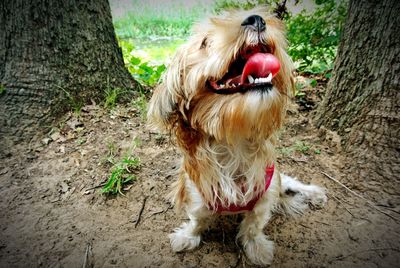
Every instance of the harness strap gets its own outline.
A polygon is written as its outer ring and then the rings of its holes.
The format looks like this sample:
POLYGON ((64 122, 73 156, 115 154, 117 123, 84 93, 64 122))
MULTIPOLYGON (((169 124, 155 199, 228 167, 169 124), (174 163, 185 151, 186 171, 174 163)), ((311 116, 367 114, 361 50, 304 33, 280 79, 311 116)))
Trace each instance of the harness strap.
POLYGON ((265 186, 262 192, 259 193, 256 197, 251 200, 245 205, 242 206, 233 204, 229 205, 229 207, 223 207, 221 204, 217 203, 215 208, 213 210, 218 213, 227 212, 234 212, 249 211, 253 210, 254 207, 257 202, 263 195, 268 189, 271 183, 273 177, 274 171, 274 164, 270 165, 272 166, 267 166, 265 169, 265 186))

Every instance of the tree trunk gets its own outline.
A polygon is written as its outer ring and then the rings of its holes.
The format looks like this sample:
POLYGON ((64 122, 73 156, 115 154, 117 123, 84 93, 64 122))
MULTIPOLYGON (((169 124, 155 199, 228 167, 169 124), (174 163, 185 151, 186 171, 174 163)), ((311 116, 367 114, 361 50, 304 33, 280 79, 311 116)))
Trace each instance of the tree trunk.
POLYGON ((399 178, 400 170, 400 49, 400 1, 386 0, 351 0, 346 23, 339 48, 332 79, 329 83, 325 97, 318 109, 316 118, 317 126, 324 126, 337 131, 342 137, 343 148, 355 159, 353 164, 370 167, 366 169, 359 169, 360 175, 368 177, 371 173, 390 179, 399 178))
POLYGON ((107 0, 80 1, 76 0, 8 0, 0 2, 0 85, 4 90, 0 89, 0 136, 12 136, 17 139, 29 137, 38 132, 38 126, 48 126, 56 114, 65 111, 66 105, 78 105, 91 99, 98 100, 104 95, 104 90, 109 87, 134 88, 136 84, 124 66, 121 50, 118 46, 113 26, 109 4, 107 0))

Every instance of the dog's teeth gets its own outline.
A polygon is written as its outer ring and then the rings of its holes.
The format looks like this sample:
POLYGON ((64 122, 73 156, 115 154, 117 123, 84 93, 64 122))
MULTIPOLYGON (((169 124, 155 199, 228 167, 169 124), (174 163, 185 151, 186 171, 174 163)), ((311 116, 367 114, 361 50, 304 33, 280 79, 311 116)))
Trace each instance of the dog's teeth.
POLYGON ((254 83, 259 83, 260 82, 259 79, 260 78, 256 78, 254 81, 254 83))
POLYGON ((250 83, 250 84, 254 83, 254 78, 250 75, 248 75, 248 79, 250 83))
POLYGON ((221 88, 225 88, 225 86, 226 85, 222 84, 218 86, 221 88))
POLYGON ((266 81, 264 81, 270 83, 272 80, 272 73, 270 73, 266 79, 266 81))

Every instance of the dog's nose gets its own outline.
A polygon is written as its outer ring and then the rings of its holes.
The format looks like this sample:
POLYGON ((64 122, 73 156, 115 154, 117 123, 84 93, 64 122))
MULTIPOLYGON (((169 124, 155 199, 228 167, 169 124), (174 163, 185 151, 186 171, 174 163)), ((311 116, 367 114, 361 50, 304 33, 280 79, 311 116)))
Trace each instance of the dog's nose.
POLYGON ((266 24, 264 20, 261 16, 257 15, 254 15, 250 16, 243 21, 241 25, 247 27, 249 27, 258 32, 262 32, 263 31, 266 29, 266 24))

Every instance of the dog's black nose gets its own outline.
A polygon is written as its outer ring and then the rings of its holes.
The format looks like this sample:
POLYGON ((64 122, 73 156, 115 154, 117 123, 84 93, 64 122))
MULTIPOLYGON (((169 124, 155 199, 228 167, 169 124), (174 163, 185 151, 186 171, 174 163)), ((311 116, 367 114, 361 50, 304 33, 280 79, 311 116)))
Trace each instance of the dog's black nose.
POLYGON ((250 16, 243 21, 241 25, 246 27, 250 27, 254 30, 258 32, 261 32, 265 30, 266 28, 266 24, 264 20, 261 16, 257 15, 253 15, 251 16, 250 16))

